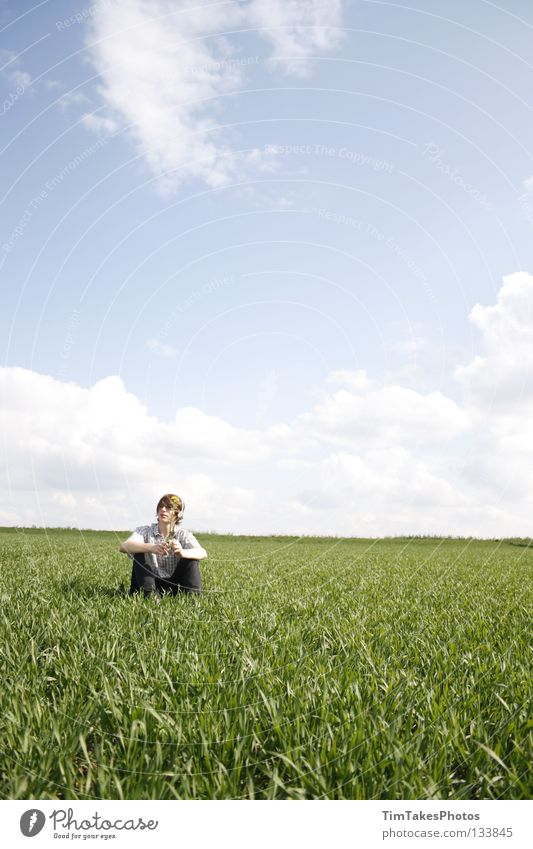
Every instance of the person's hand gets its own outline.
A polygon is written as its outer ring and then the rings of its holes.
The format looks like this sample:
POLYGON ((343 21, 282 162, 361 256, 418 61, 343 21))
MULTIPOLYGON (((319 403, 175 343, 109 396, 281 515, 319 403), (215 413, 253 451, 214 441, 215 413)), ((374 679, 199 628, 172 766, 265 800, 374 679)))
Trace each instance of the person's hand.
POLYGON ((149 552, 158 555, 163 555, 167 554, 168 550, 166 545, 157 543, 152 543, 154 544, 150 544, 149 552))
POLYGON ((171 550, 176 556, 181 557, 182 555, 182 549, 178 541, 176 540, 172 540, 170 544, 171 550))

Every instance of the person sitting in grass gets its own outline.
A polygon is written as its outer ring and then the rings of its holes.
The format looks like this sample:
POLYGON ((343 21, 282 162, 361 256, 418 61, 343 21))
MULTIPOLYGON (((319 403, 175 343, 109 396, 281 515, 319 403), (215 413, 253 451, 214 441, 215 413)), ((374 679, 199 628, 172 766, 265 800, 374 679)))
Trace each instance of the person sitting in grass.
POLYGON ((128 539, 120 545, 119 551, 127 554, 133 559, 130 595, 142 590, 145 596, 159 596, 163 591, 175 595, 179 592, 200 594, 201 590, 201 578, 199 562, 208 557, 207 553, 190 531, 178 527, 182 520, 185 507, 183 500, 177 495, 169 493, 161 497, 156 507, 157 521, 149 525, 137 527, 128 539))

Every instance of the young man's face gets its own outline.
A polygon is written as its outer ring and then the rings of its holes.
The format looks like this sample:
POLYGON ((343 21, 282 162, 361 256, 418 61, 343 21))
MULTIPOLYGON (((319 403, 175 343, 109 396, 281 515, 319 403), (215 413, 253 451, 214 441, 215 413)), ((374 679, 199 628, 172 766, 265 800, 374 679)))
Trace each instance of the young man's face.
POLYGON ((164 521, 169 521, 172 512, 170 508, 166 507, 165 505, 161 505, 159 509, 157 514, 159 519, 160 519, 164 521))

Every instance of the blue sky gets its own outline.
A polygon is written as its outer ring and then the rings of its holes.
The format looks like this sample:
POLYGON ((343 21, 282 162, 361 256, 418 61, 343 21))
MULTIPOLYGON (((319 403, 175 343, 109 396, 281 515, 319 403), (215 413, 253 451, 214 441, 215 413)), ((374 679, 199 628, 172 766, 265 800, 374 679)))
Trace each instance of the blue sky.
POLYGON ((93 3, 0 3, 1 65, 2 234, 0 239, 2 379, 5 410, 3 476, 7 495, 0 522, 125 527, 139 524, 167 488, 185 496, 189 524, 199 530, 352 534, 423 533, 526 534, 530 528, 529 444, 531 311, 533 292, 533 101, 533 11, 527 2, 414 3, 255 0, 215 3, 160 0, 99 0, 93 3))

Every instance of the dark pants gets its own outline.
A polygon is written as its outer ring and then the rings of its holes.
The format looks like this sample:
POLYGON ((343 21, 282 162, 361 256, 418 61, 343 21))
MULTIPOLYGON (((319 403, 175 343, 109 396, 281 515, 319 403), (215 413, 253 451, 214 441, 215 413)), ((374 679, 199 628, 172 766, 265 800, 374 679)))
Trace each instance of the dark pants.
POLYGON ((200 594, 201 590, 201 576, 199 566, 199 561, 185 558, 178 559, 176 568, 172 576, 166 579, 156 576, 145 563, 144 554, 135 554, 133 559, 131 582, 129 594, 131 595, 142 590, 145 596, 153 594, 169 593, 175 595, 180 592, 200 594))

